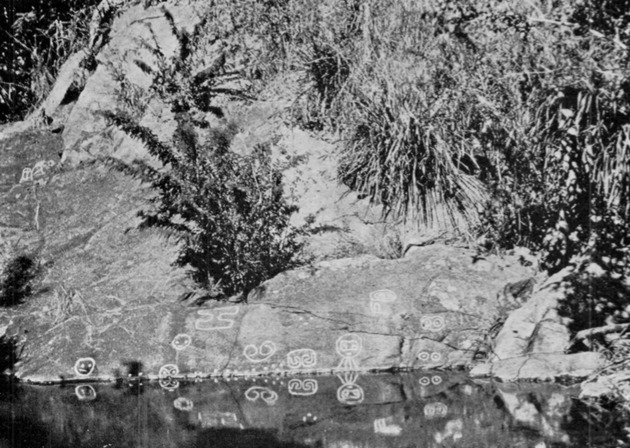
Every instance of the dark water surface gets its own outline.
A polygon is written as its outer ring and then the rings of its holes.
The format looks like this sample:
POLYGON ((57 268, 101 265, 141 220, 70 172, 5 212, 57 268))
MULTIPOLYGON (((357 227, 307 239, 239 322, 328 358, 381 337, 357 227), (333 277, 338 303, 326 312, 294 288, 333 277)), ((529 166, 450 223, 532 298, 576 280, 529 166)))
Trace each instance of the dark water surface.
POLYGON ((406 374, 384 374, 362 375, 347 373, 331 376, 274 377, 265 379, 211 380, 188 382, 165 380, 158 382, 125 381, 117 385, 85 383, 61 386, 39 386, 13 385, 3 388, 0 397, 0 447, 145 447, 150 448, 173 447, 326 447, 330 448, 381 447, 590 447, 622 446, 623 424, 600 417, 597 422, 589 408, 575 398, 576 389, 549 385, 512 385, 487 382, 474 382, 463 375, 438 372, 418 372, 406 374))

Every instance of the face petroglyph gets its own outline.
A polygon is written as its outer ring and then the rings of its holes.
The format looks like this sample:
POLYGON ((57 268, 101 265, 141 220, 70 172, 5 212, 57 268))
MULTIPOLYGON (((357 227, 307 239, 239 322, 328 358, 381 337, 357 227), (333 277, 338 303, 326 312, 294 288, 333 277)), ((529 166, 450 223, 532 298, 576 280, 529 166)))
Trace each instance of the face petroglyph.
POLYGON ((76 374, 83 377, 88 376, 93 373, 96 366, 96 361, 92 358, 88 357, 86 358, 81 358, 76 361, 74 368, 76 374))

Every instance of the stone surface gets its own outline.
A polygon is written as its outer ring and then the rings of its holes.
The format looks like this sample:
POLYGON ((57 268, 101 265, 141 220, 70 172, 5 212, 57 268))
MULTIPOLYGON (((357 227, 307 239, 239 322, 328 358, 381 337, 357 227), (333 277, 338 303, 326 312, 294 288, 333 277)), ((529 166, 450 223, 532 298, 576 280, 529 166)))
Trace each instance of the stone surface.
POLYGON ((471 377, 488 377, 508 381, 544 381, 567 380, 572 381, 584 379, 602 368, 605 364, 605 359, 601 354, 594 352, 583 352, 574 354, 555 354, 543 353, 511 358, 475 366, 470 372, 471 377))
POLYGON ((134 61, 139 60, 157 70, 157 59, 146 46, 159 47, 166 61, 176 54, 179 44, 161 8, 165 7, 171 13, 178 28, 191 32, 200 20, 195 2, 176 2, 172 1, 146 8, 142 5, 131 6, 113 22, 109 36, 109 42, 97 55, 98 67, 89 77, 80 95, 69 114, 63 131, 64 151, 63 161, 75 164, 84 160, 88 160, 100 155, 112 155, 127 161, 147 158, 147 152, 143 147, 120 133, 109 128, 102 114, 107 111, 113 112, 122 107, 121 97, 125 95, 117 77, 122 76, 128 84, 139 91, 147 92, 152 82, 150 75, 142 71, 134 61))
POLYGON ((492 360, 496 361, 538 353, 563 353, 569 347, 570 339, 570 333, 563 319, 558 313, 559 301, 565 297, 566 289, 563 281, 570 270, 563 270, 547 280, 538 288, 534 292, 531 298, 520 308, 511 312, 494 341, 492 360))
POLYGON ((121 228, 85 228, 67 242, 76 248, 51 269, 47 277, 64 278, 65 289, 29 302, 24 312, 15 315, 7 334, 20 338, 24 358, 17 365, 17 375, 24 380, 38 382, 87 379, 111 379, 121 376, 130 363, 141 365, 145 376, 152 378, 204 376, 256 376, 270 374, 292 375, 318 372, 347 372, 349 387, 352 391, 353 372, 401 369, 453 368, 471 364, 488 328, 499 315, 495 291, 507 281, 530 274, 526 268, 504 262, 505 269, 481 275, 471 268, 472 253, 445 246, 428 246, 411 258, 399 260, 380 260, 373 257, 325 263, 320 266, 288 272, 268 281, 251 296, 249 304, 217 304, 201 308, 189 308, 167 299, 182 290, 169 282, 173 275, 163 261, 165 251, 157 240, 153 249, 161 256, 151 264, 146 241, 139 246, 131 238, 150 238, 141 232, 134 231, 121 238, 121 228), (131 246, 114 261, 114 252, 126 243, 131 246), (64 314, 57 311, 65 304, 72 312, 64 314))

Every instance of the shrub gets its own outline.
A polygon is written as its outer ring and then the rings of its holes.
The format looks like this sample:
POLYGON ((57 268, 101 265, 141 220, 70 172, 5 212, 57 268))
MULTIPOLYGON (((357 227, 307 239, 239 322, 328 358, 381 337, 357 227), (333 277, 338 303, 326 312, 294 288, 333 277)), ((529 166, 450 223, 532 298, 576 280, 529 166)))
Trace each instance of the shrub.
POLYGON ((2 274, 0 278, 0 306, 13 306, 22 303, 32 292, 32 283, 36 276, 37 272, 37 264, 32 257, 21 255, 13 258, 8 261, 0 273, 2 274))
POLYGON ((172 107, 178 125, 171 145, 161 142, 149 129, 139 126, 136 121, 123 113, 107 114, 110 120, 127 133, 143 142, 151 153, 166 167, 159 171, 146 165, 122 168, 149 179, 158 193, 155 210, 142 212, 145 225, 163 227, 175 232, 183 242, 177 264, 192 266, 192 276, 214 299, 237 295, 242 297, 263 281, 302 262, 301 251, 309 225, 295 227, 290 224, 290 218, 298 209, 283 196, 282 167, 272 162, 270 143, 256 145, 249 154, 238 154, 230 150, 232 140, 237 131, 234 125, 211 128, 203 118, 205 113, 223 113, 212 101, 220 93, 242 98, 246 93, 235 89, 220 87, 222 69, 210 74, 198 65, 199 46, 203 46, 203 24, 191 35, 177 30, 168 11, 163 10, 180 42, 180 52, 171 60, 167 60, 158 48, 153 48, 157 63, 157 71, 144 63, 138 63, 141 68, 153 76, 152 92, 172 107))

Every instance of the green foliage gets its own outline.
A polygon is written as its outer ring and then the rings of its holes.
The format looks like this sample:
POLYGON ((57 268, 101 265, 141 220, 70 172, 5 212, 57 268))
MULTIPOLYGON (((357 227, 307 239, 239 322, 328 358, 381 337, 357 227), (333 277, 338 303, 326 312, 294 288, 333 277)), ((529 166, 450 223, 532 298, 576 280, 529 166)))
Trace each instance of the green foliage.
POLYGON ((0 306, 13 306, 22 303, 32 292, 32 283, 37 274, 38 267, 33 258, 25 255, 20 255, 9 260, 3 268, 1 272, 0 283, 0 306))
POLYGON ((3 2, 0 6, 0 61, 0 123, 21 119, 48 94, 59 68, 72 53, 86 47, 89 31, 88 27, 93 9, 100 0, 29 0, 16 2, 3 2))

